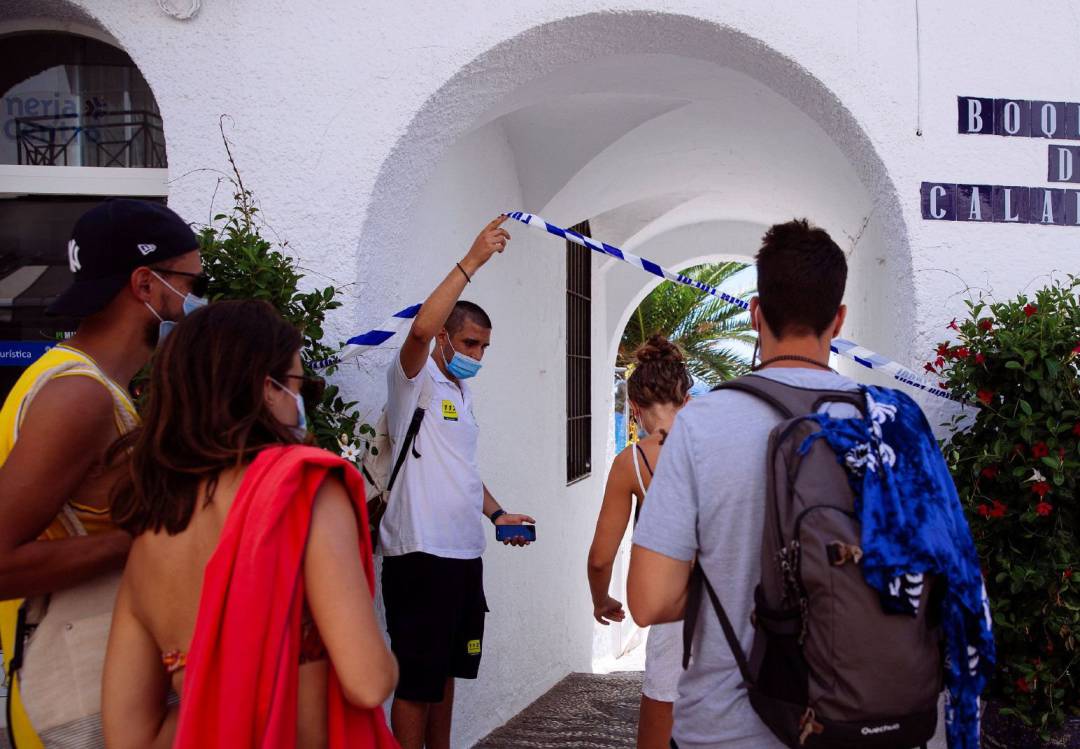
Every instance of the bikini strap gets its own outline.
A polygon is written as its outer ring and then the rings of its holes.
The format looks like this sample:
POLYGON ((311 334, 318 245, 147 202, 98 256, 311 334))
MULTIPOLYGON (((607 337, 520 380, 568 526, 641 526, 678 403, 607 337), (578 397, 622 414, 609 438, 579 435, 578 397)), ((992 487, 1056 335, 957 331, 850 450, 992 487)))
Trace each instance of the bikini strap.
MULTIPOLYGON (((646 493, 646 487, 645 487, 641 470, 638 454, 641 449, 639 445, 635 444, 632 448, 633 460, 636 477, 641 493, 640 497, 643 499, 646 493)), ((649 468, 650 477, 651 479, 652 473, 651 468, 649 468)), ((646 465, 648 468, 648 463, 646 459, 646 465)), ((644 460, 644 456, 642 452, 642 457, 644 460)))

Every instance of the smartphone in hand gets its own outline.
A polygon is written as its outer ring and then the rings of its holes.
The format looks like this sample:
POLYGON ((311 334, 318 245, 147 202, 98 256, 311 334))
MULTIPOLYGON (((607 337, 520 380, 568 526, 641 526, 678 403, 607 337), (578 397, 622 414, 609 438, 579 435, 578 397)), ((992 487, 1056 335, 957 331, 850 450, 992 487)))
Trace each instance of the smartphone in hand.
POLYGON ((495 527, 496 533, 496 540, 501 542, 516 538, 522 538, 527 541, 532 542, 536 541, 536 529, 535 525, 498 525, 495 527))

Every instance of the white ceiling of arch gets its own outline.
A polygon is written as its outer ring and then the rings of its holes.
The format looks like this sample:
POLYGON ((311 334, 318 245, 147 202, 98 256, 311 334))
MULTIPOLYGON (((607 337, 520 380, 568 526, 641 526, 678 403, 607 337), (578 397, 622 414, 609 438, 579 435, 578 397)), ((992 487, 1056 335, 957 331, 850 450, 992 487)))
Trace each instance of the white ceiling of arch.
MULTIPOLYGON (((830 230, 844 248, 845 235, 855 236, 870 208, 870 200, 854 169, 821 127, 794 105, 753 78, 710 62, 669 55, 616 55, 583 65, 567 65, 514 91, 476 119, 474 130, 494 124, 501 128, 512 149, 525 204, 521 208, 563 225, 590 218, 597 237, 639 253, 660 235, 687 225, 731 221, 766 225, 802 215, 830 230)), ((682 246, 681 257, 656 257, 657 261, 675 263, 706 254, 745 255, 755 249, 682 246)))

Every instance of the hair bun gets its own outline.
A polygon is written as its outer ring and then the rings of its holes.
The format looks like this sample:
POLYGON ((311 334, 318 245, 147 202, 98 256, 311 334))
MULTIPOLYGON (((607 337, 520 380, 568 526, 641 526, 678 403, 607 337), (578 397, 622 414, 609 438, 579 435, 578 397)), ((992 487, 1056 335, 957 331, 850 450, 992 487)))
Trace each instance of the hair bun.
POLYGON ((684 357, 679 347, 660 334, 654 334, 635 351, 635 359, 640 364, 648 362, 682 362, 684 357))

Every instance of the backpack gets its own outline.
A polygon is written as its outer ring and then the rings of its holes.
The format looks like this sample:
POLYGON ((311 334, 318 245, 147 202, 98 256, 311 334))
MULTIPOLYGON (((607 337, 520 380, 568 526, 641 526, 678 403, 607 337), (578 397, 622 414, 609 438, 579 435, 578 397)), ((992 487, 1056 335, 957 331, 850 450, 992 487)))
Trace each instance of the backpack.
POLYGON ((373 551, 378 546, 379 530, 396 479, 410 453, 418 459, 422 456, 415 450, 415 441, 432 395, 433 380, 426 371, 420 370, 422 379, 418 403, 395 459, 393 440, 390 432, 386 407, 384 406, 374 430, 374 434, 367 443, 364 457, 361 462, 361 473, 364 478, 367 500, 366 504, 373 551))
POLYGON ((897 583, 917 606, 914 613, 886 613, 881 594, 866 583, 859 566, 862 555, 856 498, 845 469, 825 439, 814 440, 806 454, 799 454, 806 438, 820 429, 810 417, 825 403, 847 403, 865 415, 867 406, 861 392, 807 390, 753 375, 725 383, 717 388, 742 391, 767 402, 785 417, 771 432, 767 446, 766 509, 761 545, 761 579, 754 593, 754 641, 749 657, 743 650, 718 595, 698 563, 690 579, 684 627, 684 669, 689 665, 695 626, 706 593, 742 675, 752 708, 786 746, 813 749, 907 749, 926 745, 936 730, 938 696, 943 687, 943 655, 937 590, 931 577, 906 576, 897 583))

